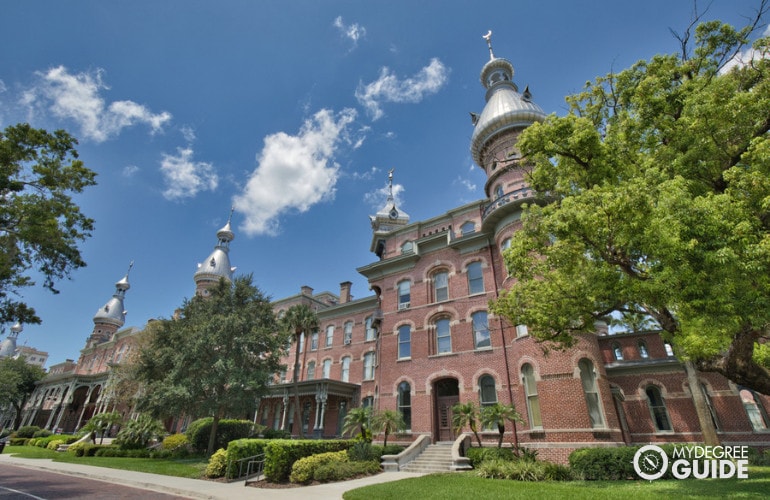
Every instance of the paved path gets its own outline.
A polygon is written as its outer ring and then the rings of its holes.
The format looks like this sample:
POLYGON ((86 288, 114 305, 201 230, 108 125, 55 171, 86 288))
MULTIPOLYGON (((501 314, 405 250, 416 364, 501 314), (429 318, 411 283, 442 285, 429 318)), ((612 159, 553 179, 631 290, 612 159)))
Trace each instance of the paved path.
POLYGON ((123 470, 52 461, 48 459, 28 459, 15 457, 6 453, 0 455, 0 466, 6 464, 69 475, 89 478, 193 499, 216 499, 227 500, 250 499, 302 500, 325 499, 341 499, 343 492, 363 486, 408 478, 421 476, 422 474, 402 472, 389 472, 354 480, 313 486, 279 489, 270 489, 245 487, 243 481, 228 483, 175 477, 123 470))

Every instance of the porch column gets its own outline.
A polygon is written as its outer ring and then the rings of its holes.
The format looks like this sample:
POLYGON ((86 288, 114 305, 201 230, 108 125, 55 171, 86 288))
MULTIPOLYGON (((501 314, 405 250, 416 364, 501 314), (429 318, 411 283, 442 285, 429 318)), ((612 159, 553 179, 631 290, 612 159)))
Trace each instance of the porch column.
POLYGON ((76 432, 80 427, 80 425, 86 409, 87 405, 88 405, 93 388, 93 386, 89 386, 83 405, 83 407, 80 414, 74 429, 76 432))
POLYGON ((289 399, 288 392, 284 392, 283 402, 282 415, 281 420, 281 424, 280 428, 284 431, 286 427, 286 423, 288 407, 289 399))
POLYGON ((317 437, 321 437, 323 433, 325 412, 328 395, 328 388, 327 384, 320 384, 316 386, 316 419, 314 429, 314 433, 317 437))

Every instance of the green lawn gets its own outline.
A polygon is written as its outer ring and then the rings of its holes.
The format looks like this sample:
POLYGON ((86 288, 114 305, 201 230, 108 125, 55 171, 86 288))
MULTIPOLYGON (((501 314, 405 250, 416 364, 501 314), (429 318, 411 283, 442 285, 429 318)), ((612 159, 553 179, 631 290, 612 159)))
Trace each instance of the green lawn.
POLYGON ((71 453, 54 451, 32 446, 6 446, 3 453, 9 453, 22 458, 40 458, 51 459, 56 462, 64 462, 103 467, 152 473, 171 476, 198 479, 202 477, 207 464, 207 459, 200 457, 195 457, 187 459, 161 459, 139 458, 105 457, 77 457, 71 453))
POLYGON ((454 500, 482 499, 487 500, 520 498, 535 499, 565 498, 594 500, 598 498, 633 500, 672 498, 770 498, 770 467, 749 467, 749 480, 726 479, 667 481, 616 481, 524 482, 484 479, 475 476, 473 472, 444 474, 435 474, 360 488, 346 492, 342 497, 346 500, 370 500, 374 498, 381 500, 401 500, 408 498, 454 500))

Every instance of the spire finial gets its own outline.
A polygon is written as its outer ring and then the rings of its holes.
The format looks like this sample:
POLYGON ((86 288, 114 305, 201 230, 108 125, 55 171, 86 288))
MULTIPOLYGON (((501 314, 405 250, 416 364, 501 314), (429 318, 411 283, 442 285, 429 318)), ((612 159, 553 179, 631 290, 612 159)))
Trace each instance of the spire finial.
POLYGON ((129 264, 128 271, 127 269, 126 278, 129 275, 132 268, 134 264, 134 260, 131 260, 129 264))
POLYGON ((482 37, 486 40, 489 50, 490 56, 490 60, 496 59, 494 55, 491 42, 492 30, 488 30, 488 33, 482 37))
POLYGON ((231 222, 232 217, 234 210, 234 206, 231 206, 231 210, 228 218, 228 222, 226 223, 230 224, 231 222))
POLYGON ((393 173, 395 169, 391 168, 389 172, 389 197, 393 199, 393 173))

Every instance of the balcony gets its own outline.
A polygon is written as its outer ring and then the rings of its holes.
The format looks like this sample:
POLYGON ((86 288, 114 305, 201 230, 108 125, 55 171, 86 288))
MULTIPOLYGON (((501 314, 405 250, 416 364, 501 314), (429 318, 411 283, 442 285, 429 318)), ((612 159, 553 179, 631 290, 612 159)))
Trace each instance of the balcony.
POLYGON ((510 192, 506 193, 489 203, 484 209, 482 213, 482 225, 483 229, 487 229, 491 227, 506 215, 510 213, 515 209, 519 209, 522 204, 526 202, 530 202, 538 198, 534 190, 528 186, 526 186, 510 192))

